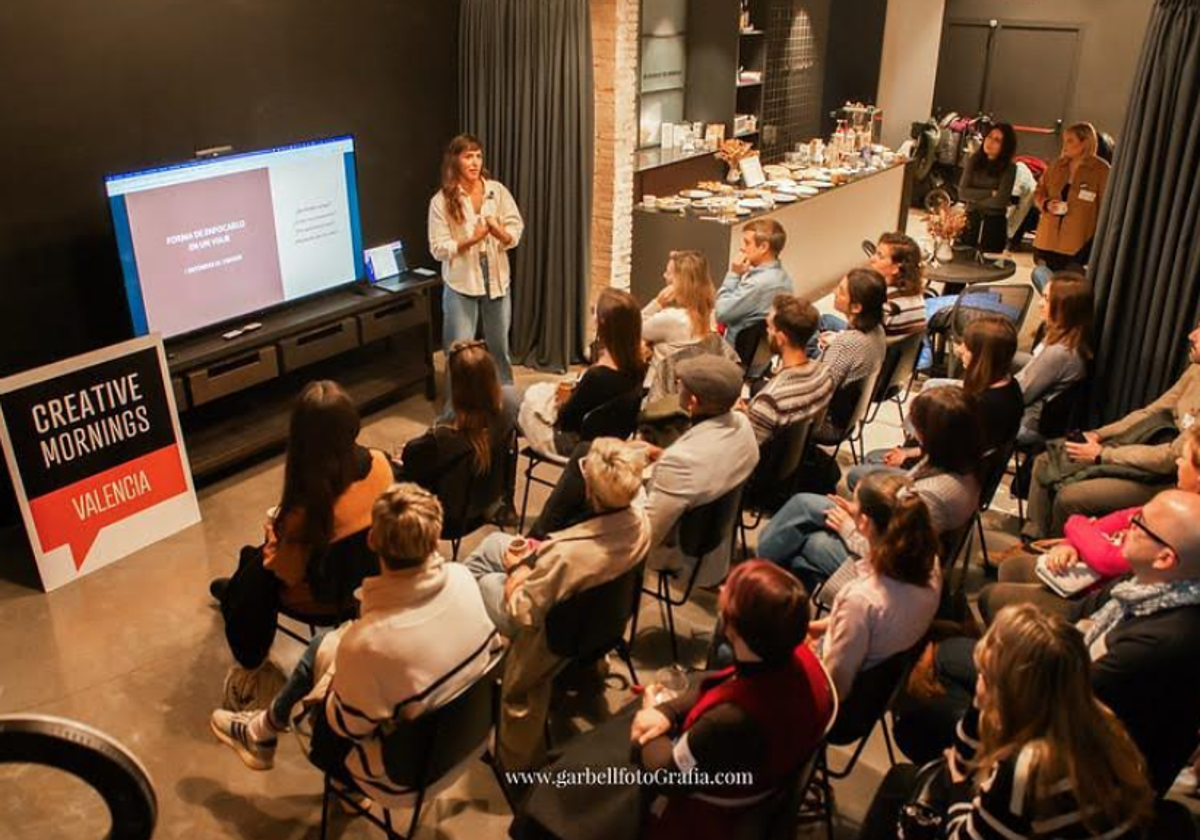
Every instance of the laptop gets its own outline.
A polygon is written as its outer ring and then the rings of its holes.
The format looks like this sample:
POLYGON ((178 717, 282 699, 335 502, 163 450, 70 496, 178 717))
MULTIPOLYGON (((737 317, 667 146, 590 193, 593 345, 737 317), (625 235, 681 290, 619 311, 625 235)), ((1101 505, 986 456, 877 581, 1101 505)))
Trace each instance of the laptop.
POLYGON ((368 280, 371 285, 392 291, 398 291, 404 274, 408 272, 408 267, 404 252, 404 245, 402 241, 396 241, 368 249, 364 253, 368 280))

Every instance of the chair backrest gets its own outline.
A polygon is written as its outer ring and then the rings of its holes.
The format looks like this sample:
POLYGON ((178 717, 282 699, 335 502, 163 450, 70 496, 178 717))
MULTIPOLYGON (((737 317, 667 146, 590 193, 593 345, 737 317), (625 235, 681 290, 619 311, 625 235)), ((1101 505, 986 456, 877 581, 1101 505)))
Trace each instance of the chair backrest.
POLYGON ((981 457, 978 477, 980 484, 979 509, 984 510, 988 509, 1006 473, 1008 464, 1012 456, 1015 445, 1015 440, 985 452, 981 457))
POLYGON ((971 532, 973 520, 959 528, 945 531, 939 534, 939 561, 943 568, 951 568, 963 548, 971 532))
POLYGON ((695 342, 684 345, 668 355, 656 356, 652 364, 654 368, 651 378, 652 384, 648 398, 652 401, 678 393, 678 387, 676 370, 680 363, 689 359, 707 355, 719 356, 741 364, 739 354, 721 335, 711 332, 695 342))
POLYGON ((735 350, 743 368, 750 368, 758 353, 759 347, 767 342, 766 322, 763 320, 754 322, 744 327, 739 331, 735 340, 735 350))
POLYGON ((503 659, 498 657, 479 678, 450 700, 414 719, 397 718, 391 725, 382 743, 383 762, 388 779, 395 786, 406 788, 422 788, 433 784, 485 745, 495 722, 499 688, 498 675, 503 659))
POLYGON ((375 552, 370 549, 367 539, 369 528, 365 528, 328 545, 324 552, 310 557, 307 566, 307 579, 315 598, 322 603, 340 605, 354 603, 353 592, 361 586, 363 579, 379 574, 379 563, 375 552))
POLYGON ((570 659, 588 659, 599 656, 613 649, 623 638, 627 624, 636 606, 642 584, 643 568, 641 563, 618 578, 580 592, 551 608, 546 617, 546 635, 548 650, 560 657, 570 659))
POLYGON ((714 501, 687 509, 680 518, 678 530, 678 545, 684 555, 693 558, 702 558, 720 546, 732 531, 738 513, 743 486, 739 485, 714 501))
POLYGON ((963 289, 956 300, 950 317, 951 333, 955 340, 961 340, 969 324, 977 318, 986 315, 1000 315, 1011 320, 1019 332, 1034 294, 1032 287, 1025 284, 976 284, 963 289))
POLYGON ((824 410, 818 416, 807 420, 788 424, 775 430, 774 434, 761 445, 759 461, 747 482, 744 497, 745 507, 758 508, 770 500, 790 497, 801 465, 808 448, 812 429, 821 422, 824 415, 824 410))
MULTIPOLYGON (((80 780, 97 792, 107 806, 111 820, 108 840, 150 840, 158 817, 156 795, 148 774, 137 758, 122 745, 102 732, 68 719, 39 715, 24 714, 0 716, 0 764, 34 764, 59 769, 80 780)), ((60 809, 67 812, 74 803, 61 803, 60 809)), ((53 803, 41 803, 52 809, 53 803)))
POLYGON ((924 646, 924 640, 912 648, 896 654, 870 668, 860 671, 856 676, 848 697, 840 698, 837 718, 827 738, 829 743, 841 746, 853 743, 869 734, 875 725, 887 711, 924 646))
POLYGON ((1091 381, 1086 378, 1073 384, 1062 391, 1047 398, 1042 407, 1038 425, 1038 432, 1046 440, 1064 437, 1070 430, 1079 408, 1086 402, 1084 398, 1091 381))
POLYGON ((589 441, 599 437, 613 437, 621 439, 629 438, 636 430, 638 417, 641 405, 642 394, 640 386, 593 409, 585 414, 581 426, 581 441, 589 441))
POLYGON ((884 361, 873 388, 872 403, 879 403, 901 392, 913 375, 924 337, 924 330, 898 339, 888 345, 884 361))
POLYGON ((474 452, 469 448, 445 465, 434 483, 433 491, 443 506, 443 525, 441 537, 445 540, 458 539, 474 531, 483 524, 486 513, 508 494, 508 475, 516 458, 516 431, 503 440, 505 445, 492 453, 490 472, 480 476, 475 469, 474 452))
POLYGON ((865 415, 870 403, 875 377, 867 377, 845 384, 835 392, 830 402, 827 413, 830 424, 839 431, 843 440, 848 437, 865 415))

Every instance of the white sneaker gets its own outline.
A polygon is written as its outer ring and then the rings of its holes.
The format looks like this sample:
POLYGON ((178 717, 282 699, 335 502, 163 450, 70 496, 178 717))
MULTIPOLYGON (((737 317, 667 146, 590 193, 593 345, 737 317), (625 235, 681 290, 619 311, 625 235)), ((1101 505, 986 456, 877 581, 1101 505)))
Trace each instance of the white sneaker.
POLYGON ((251 720, 260 712, 230 712, 222 709, 213 712, 210 719, 210 726, 215 735, 223 742, 234 750, 246 765, 252 769, 261 771, 271 769, 277 745, 277 738, 273 736, 264 740, 256 740, 250 735, 249 726, 251 720))
POLYGON ((256 669, 248 669, 235 665, 228 672, 224 681, 222 708, 231 711, 242 711, 266 708, 287 679, 277 665, 268 660, 256 669))

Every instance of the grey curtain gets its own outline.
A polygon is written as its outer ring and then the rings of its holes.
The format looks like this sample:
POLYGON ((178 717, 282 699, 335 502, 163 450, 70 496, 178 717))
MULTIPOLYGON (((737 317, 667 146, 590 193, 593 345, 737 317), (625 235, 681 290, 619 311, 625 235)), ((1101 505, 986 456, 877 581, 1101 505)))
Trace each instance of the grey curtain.
POLYGON ((1097 387, 1093 388, 1092 420, 1104 422, 1148 403, 1169 387, 1186 363, 1186 334, 1195 326, 1200 307, 1200 0, 1158 0, 1152 12, 1099 223, 1091 267, 1097 298, 1098 328, 1097 387))
POLYGON ((580 358, 589 273, 593 133, 592 58, 588 0, 463 0, 461 7, 459 70, 461 128, 480 137, 489 170, 512 191, 526 222, 524 240, 516 251, 513 269, 513 324, 511 343, 514 360, 527 365, 560 370, 580 358))

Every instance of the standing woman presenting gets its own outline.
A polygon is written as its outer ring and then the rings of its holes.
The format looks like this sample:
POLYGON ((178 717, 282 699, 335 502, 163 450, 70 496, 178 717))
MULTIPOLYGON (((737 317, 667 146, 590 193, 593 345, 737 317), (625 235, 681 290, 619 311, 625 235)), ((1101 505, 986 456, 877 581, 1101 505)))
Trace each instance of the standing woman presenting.
POLYGON ((1074 267, 1077 271, 1087 265, 1110 169, 1109 164, 1097 156, 1098 139, 1095 128, 1089 123, 1075 123, 1064 132, 1061 156, 1051 164, 1038 183, 1034 201, 1041 215, 1034 245, 1037 258, 1049 268, 1049 272, 1035 272, 1035 283, 1041 292, 1049 273, 1074 267))
POLYGON ((513 197, 504 185, 489 178, 484 168, 481 142, 469 134, 461 134, 450 141, 442 158, 442 188, 431 198, 428 217, 429 252, 442 263, 443 293, 443 346, 447 351, 456 340, 474 340, 478 321, 482 317, 484 337, 488 350, 496 362, 503 385, 513 383, 508 337, 511 321, 510 270, 507 252, 519 243, 525 225, 513 197))

